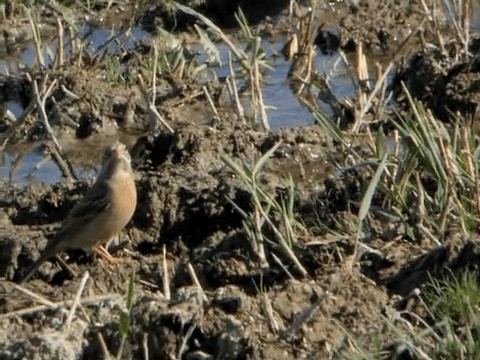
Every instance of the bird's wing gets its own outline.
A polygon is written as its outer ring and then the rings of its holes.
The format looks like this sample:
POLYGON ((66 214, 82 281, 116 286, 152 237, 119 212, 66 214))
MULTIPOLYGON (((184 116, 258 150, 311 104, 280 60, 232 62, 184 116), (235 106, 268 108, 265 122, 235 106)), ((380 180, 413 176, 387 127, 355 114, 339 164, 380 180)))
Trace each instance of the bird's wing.
POLYGON ((94 185, 81 201, 74 206, 70 212, 68 220, 79 220, 83 218, 82 222, 83 221, 87 221, 92 218, 98 216, 98 214, 104 211, 110 204, 109 198, 108 185, 105 181, 101 181, 94 184, 94 185))

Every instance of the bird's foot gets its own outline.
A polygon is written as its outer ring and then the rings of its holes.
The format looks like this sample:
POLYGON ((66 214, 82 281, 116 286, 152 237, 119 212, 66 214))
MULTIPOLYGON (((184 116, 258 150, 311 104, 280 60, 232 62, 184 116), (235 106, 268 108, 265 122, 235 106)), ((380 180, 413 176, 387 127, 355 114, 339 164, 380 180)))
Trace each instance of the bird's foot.
POLYGON ((113 265, 116 265, 124 262, 126 260, 122 258, 113 257, 102 245, 101 245, 94 247, 92 250, 95 254, 102 258, 109 263, 113 265))

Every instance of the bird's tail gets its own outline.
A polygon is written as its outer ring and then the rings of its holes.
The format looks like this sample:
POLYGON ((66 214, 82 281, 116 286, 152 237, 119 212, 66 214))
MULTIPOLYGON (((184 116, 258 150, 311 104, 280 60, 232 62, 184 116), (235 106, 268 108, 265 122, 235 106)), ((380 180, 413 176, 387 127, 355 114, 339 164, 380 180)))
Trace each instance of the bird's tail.
POLYGON ((20 284, 25 282, 29 280, 35 273, 40 265, 45 261, 52 257, 53 256, 57 253, 57 244, 52 244, 52 246, 47 246, 47 247, 43 252, 39 259, 33 264, 27 273, 22 279, 20 282, 20 284))

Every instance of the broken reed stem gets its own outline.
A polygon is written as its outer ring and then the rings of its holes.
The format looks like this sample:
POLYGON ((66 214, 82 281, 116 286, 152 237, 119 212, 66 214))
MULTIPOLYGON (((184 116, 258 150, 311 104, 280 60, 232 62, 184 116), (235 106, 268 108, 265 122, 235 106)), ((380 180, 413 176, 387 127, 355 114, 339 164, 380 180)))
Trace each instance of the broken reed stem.
POLYGON ((197 326, 195 322, 190 325, 190 326, 182 341, 180 348, 179 346, 178 357, 176 358, 181 359, 185 358, 183 356, 183 355, 187 349, 188 349, 187 344, 191 337, 193 333, 193 332, 197 326))
POLYGON ((192 9, 186 6, 180 4, 172 0, 173 5, 182 11, 197 18, 213 31, 216 35, 220 37, 223 42, 227 45, 237 58, 240 64, 245 70, 249 71, 248 61, 248 57, 240 48, 235 46, 231 40, 223 33, 219 27, 206 17, 192 9))
MULTIPOLYGON (((70 305, 72 301, 65 301, 54 303, 50 302, 47 300, 49 304, 42 305, 14 311, 0 315, 0 319, 9 317, 14 316, 21 316, 38 312, 49 310, 59 310, 63 312, 68 311, 64 308, 70 305)), ((80 300, 80 305, 88 305, 109 300, 116 299, 121 299, 121 296, 118 294, 108 294, 104 295, 86 298, 80 300)))
POLYGON ((80 59, 82 57, 78 53, 77 39, 76 37, 72 26, 69 26, 68 29, 68 35, 70 43, 71 51, 72 52, 71 54, 72 60, 74 57, 77 53, 80 59))
POLYGON ((233 98, 235 106, 235 110, 239 119, 241 123, 246 125, 245 113, 242 105, 239 98, 237 84, 230 50, 228 53, 228 57, 229 69, 230 75, 227 81, 231 95, 233 98))
POLYGON ((284 326, 279 324, 275 317, 273 308, 271 302, 270 298, 269 298, 267 293, 263 293, 262 300, 263 310, 268 320, 268 324, 270 329, 274 334, 278 334, 278 333, 281 329, 284 326))
MULTIPOLYGON (((428 19, 431 23, 433 25, 435 34, 437 38, 439 48, 442 55, 446 56, 447 54, 446 50, 445 49, 443 37, 442 37, 438 22, 435 15, 436 9, 436 1, 434 1, 432 5, 432 9, 429 8, 425 1, 426 0, 420 0, 420 2, 424 10, 424 12, 428 15, 428 19)), ((454 25, 456 25, 456 20, 454 19, 450 19, 453 21, 454 25)))
POLYGON ((61 19, 57 16, 57 34, 58 40, 57 51, 57 55, 55 67, 62 67, 64 64, 64 31, 61 19))
POLYGON ((252 242, 252 246, 254 253, 259 257, 260 263, 262 269, 267 269, 269 266, 268 261, 266 257, 265 246, 262 230, 262 223, 260 211, 255 207, 254 213, 255 229, 257 236, 252 242))
POLYGON ((219 114, 214 103, 206 86, 204 85, 202 88, 204 94, 207 99, 208 102, 214 113, 216 117, 219 117, 219 114))
POLYGON ((202 286, 201 285, 196 274, 194 269, 190 262, 188 263, 187 264, 187 268, 191 279, 193 283, 197 288, 201 294, 202 295, 202 299, 203 301, 207 301, 208 300, 202 286))
POLYGON ((89 273, 90 272, 86 271, 80 282, 79 286, 74 299, 70 310, 66 320, 63 327, 67 328, 69 327, 73 318, 75 311, 78 306, 79 305, 82 293, 89 278, 89 273))
POLYGON ((39 32, 38 25, 36 21, 31 14, 30 10, 29 12, 29 20, 32 31, 35 50, 37 63, 43 68, 45 67, 45 64, 43 56, 41 49, 41 37, 39 32))
POLYGON ((142 346, 143 350, 144 360, 149 360, 148 340, 148 333, 144 332, 143 337, 142 346))
POLYGON ((158 64, 158 50, 156 44, 156 43, 153 44, 154 54, 153 72, 152 77, 152 95, 153 103, 155 102, 156 96, 156 76, 158 64))
POLYGON ((163 275, 163 289, 164 295, 167 300, 170 300, 171 298, 170 288, 169 283, 169 278, 168 267, 166 257, 166 248, 164 244, 163 247, 162 255, 163 275))
POLYGON ((70 180, 75 179, 75 176, 70 164, 64 159, 55 146, 51 146, 49 143, 45 144, 49 152, 51 158, 58 167, 62 173, 65 178, 70 180))
MULTIPOLYGON (((444 238, 445 231, 447 219, 448 214, 450 213, 451 205, 453 202, 453 198, 455 197, 454 193, 455 191, 450 185, 448 180, 447 183, 449 193, 447 201, 444 205, 439 217, 438 222, 437 234, 440 239, 444 238)), ((460 208, 462 208, 462 204, 460 202, 460 208)))
POLYGON ((33 80, 33 85, 37 110, 44 126, 51 140, 55 146, 55 151, 51 151, 53 157, 58 161, 59 167, 62 172, 63 176, 68 180, 75 179, 73 169, 71 165, 68 161, 63 155, 63 150, 55 135, 51 126, 48 119, 45 108, 46 104, 46 100, 52 93, 57 81, 55 78, 52 82, 48 88, 46 88, 46 83, 49 75, 45 75, 44 79, 42 81, 42 89, 41 94, 36 79, 33 80))
POLYGON ((280 258, 277 257, 272 251, 271 255, 273 259, 280 267, 291 280, 295 280, 295 278, 283 263, 280 258))
POLYGON ((41 95, 38 86, 37 80, 33 79, 33 85, 37 107, 40 117, 45 127, 48 134, 58 150, 62 152, 62 148, 55 136, 53 130, 50 125, 47 114, 46 115, 45 107, 46 99, 50 96, 54 86, 56 85, 57 79, 53 80, 49 87, 45 91, 46 81, 48 76, 46 75, 42 83, 42 93, 41 95))
POLYGON ((370 109, 372 107, 373 101, 379 91, 386 86, 387 81, 387 77, 393 67, 393 62, 390 62, 386 69, 377 80, 374 87, 373 91, 371 91, 369 96, 366 100, 364 104, 363 103, 359 116, 361 120, 370 109))
POLYGON ((254 82, 253 67, 252 67, 249 72, 250 81, 251 97, 250 119, 250 126, 253 127, 255 126, 257 119, 257 108, 258 110, 257 101, 257 94, 256 87, 254 82))
POLYGON ((14 283, 12 283, 13 288, 21 293, 25 295, 32 300, 36 301, 44 306, 51 307, 55 307, 56 305, 55 303, 50 301, 42 296, 35 293, 18 284, 14 283))
POLYGON ((97 339, 100 345, 100 349, 102 350, 103 357, 105 360, 109 360, 111 359, 111 355, 109 352, 104 339, 101 333, 97 331, 96 336, 97 334, 97 339))
POLYGON ((151 100, 150 98, 142 76, 139 74, 137 77, 137 82, 139 86, 144 98, 148 108, 149 118, 149 127, 150 131, 156 131, 158 122, 159 120, 172 134, 174 131, 159 113, 155 106, 155 96, 151 100))
MULTIPOLYGON (((370 88, 368 81, 369 77, 368 65, 367 64, 366 57, 363 50, 363 43, 360 41, 355 50, 355 69, 357 78, 359 81, 362 87, 369 90, 370 88)), ((364 94, 363 90, 361 94, 364 94)))
POLYGON ((261 124, 263 128, 265 131, 269 131, 270 127, 269 126, 267 114, 265 106, 263 99, 262 89, 260 83, 260 73, 258 63, 256 60, 253 67, 254 69, 253 73, 254 75, 254 85, 255 91, 257 95, 256 97, 258 101, 257 106, 258 104, 261 116, 261 124))
POLYGON ((121 338, 121 342, 117 353, 116 360, 121 360, 125 343, 126 341, 127 335, 125 334, 123 334, 121 338))
POLYGON ((462 3, 461 24, 461 28, 463 32, 463 36, 465 48, 466 52, 468 52, 468 46, 470 42, 470 13, 469 15, 470 10, 471 0, 463 0, 462 3))
POLYGON ((415 175, 415 180, 417 192, 417 214, 420 221, 424 221, 423 220, 425 216, 424 195, 424 191, 423 186, 421 182, 420 175, 418 171, 416 171, 414 175, 415 175))
POLYGON ((302 277, 306 277, 308 274, 307 270, 303 266, 296 256, 291 248, 289 247, 282 234, 273 223, 263 208, 261 204, 256 204, 263 217, 267 222, 274 233, 275 237, 278 241, 280 247, 284 252, 290 259, 301 273, 302 277))

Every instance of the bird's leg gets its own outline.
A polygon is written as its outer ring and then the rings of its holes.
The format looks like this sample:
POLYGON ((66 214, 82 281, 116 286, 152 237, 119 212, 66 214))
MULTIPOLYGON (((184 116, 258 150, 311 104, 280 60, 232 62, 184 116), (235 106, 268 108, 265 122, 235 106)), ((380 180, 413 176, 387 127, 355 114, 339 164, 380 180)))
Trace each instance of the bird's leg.
POLYGON ((102 245, 97 245, 92 248, 92 252, 103 258, 103 259, 111 264, 115 265, 124 262, 124 259, 120 258, 113 257, 102 245))

